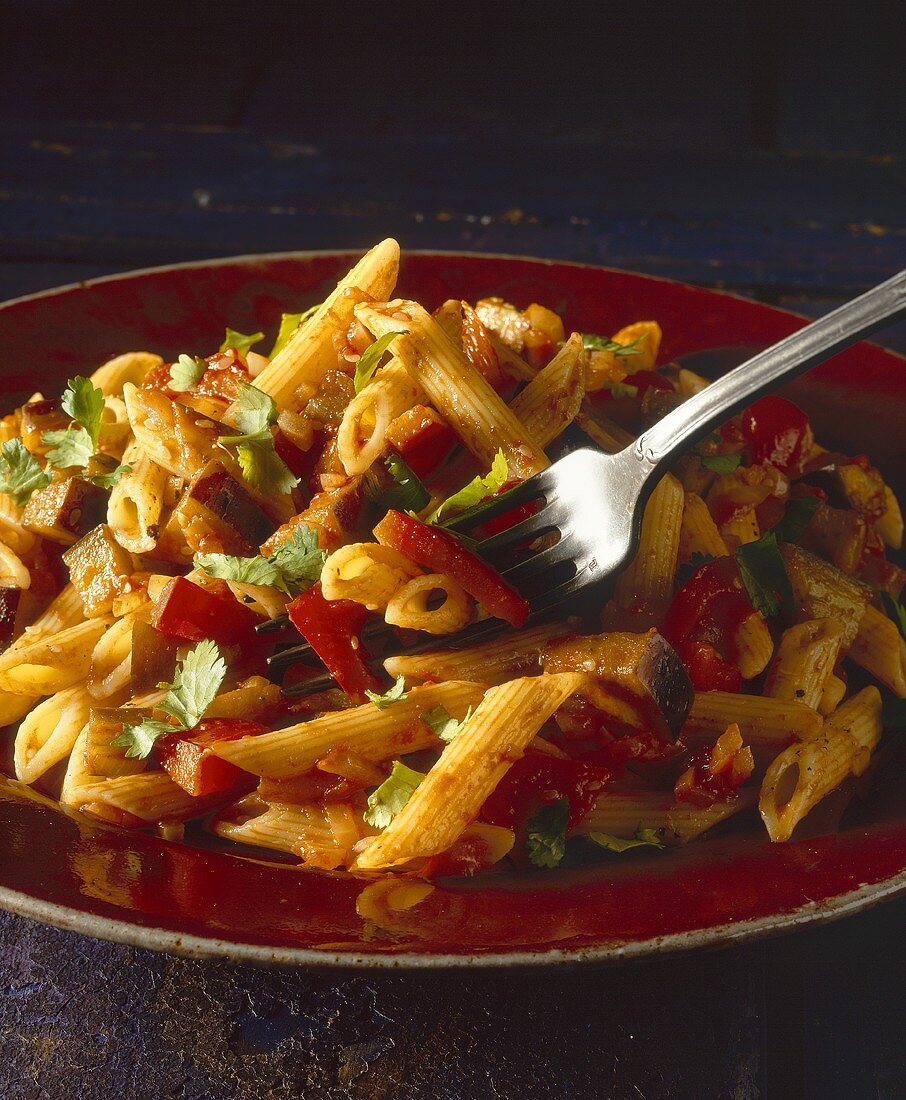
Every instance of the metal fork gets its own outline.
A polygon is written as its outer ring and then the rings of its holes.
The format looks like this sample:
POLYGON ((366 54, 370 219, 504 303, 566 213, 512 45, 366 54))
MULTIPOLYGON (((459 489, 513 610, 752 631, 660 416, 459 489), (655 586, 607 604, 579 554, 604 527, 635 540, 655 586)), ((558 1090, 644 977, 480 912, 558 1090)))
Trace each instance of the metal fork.
MULTIPOLYGON (((513 526, 477 543, 477 552, 532 604, 532 621, 567 614, 603 604, 617 575, 629 564, 637 548, 643 507, 658 479, 683 452, 748 404, 906 313, 906 270, 751 358, 672 411, 622 451, 612 455, 587 447, 576 450, 515 488, 456 516, 443 526, 450 530, 473 537, 485 523, 519 508, 534 505, 533 513, 513 526), (506 567, 517 552, 544 537, 545 546, 506 567)), ((508 628, 497 620, 486 620, 452 637, 424 639, 409 647, 395 647, 383 656, 474 644, 508 628)), ((329 677, 321 676, 286 689, 286 693, 299 697, 323 690, 333 684, 329 677)), ((271 658, 274 671, 297 662, 308 649, 303 645, 271 658)))

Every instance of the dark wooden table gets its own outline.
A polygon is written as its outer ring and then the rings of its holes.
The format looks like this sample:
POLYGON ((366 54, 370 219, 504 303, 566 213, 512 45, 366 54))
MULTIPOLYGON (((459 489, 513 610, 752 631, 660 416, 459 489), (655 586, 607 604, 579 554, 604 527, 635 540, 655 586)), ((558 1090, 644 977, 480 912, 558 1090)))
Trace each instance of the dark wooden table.
MULTIPOLYGON (((905 138, 895 5, 883 5, 858 28, 860 47, 849 49, 851 5, 657 5, 576 30, 563 15, 555 55, 544 34, 512 44, 511 28, 536 6, 498 3, 473 34, 411 2, 394 6, 389 29, 376 5, 355 5, 359 47, 324 34, 335 7, 258 1, 255 21, 233 0, 212 7, 159 3, 141 15, 73 0, 61 4, 7 3, 0 58, 0 298, 116 270, 188 259, 294 248, 359 247, 392 233, 407 247, 499 251, 600 263, 726 288, 814 315, 904 266, 905 138), (430 60, 443 40, 447 69, 430 60), (515 73, 530 74, 507 99, 515 73)), ((227 1100, 240 1097, 609 1098, 901 1097, 906 1093, 904 899, 842 922, 721 952, 572 972, 386 974, 272 971, 153 955, 1 916, 0 1089, 2 1096, 227 1100)), ((906 327, 882 339, 906 352, 906 327)))

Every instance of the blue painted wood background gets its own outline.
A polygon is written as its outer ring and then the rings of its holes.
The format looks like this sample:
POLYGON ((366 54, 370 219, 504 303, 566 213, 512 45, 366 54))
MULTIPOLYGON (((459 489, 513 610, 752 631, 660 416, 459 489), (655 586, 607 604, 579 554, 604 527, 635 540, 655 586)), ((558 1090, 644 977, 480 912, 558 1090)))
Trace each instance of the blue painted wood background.
MULTIPOLYGON (((906 261, 906 133, 902 5, 792 2, 661 4, 313 4, 288 0, 132 5, 74 0, 16 0, 0 5, 0 297, 103 273, 184 259, 283 249, 363 246, 389 233, 411 248, 494 250, 606 264, 722 287, 815 315, 893 272, 906 261)), ((274 972, 176 959, 97 942, 1 916, 0 1091, 4 1096, 224 1100, 240 1097, 470 1098, 477 1097, 811 1098, 904 1096, 905 903, 900 901, 838 924, 719 953, 595 971, 542 974, 351 975, 274 972)), ((906 352, 906 327, 884 333, 881 341, 906 352)))

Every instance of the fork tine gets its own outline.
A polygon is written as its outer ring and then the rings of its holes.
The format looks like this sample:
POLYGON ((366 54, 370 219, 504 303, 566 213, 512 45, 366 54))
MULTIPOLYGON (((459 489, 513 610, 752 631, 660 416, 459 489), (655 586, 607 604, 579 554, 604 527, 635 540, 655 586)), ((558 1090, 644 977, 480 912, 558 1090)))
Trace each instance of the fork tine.
POLYGON ((532 581, 532 588, 537 588, 539 581, 561 564, 572 564, 572 556, 569 548, 571 544, 564 537, 558 543, 537 552, 511 568, 502 572, 503 578, 525 595, 522 588, 532 581))
POLYGON ((457 514, 449 520, 442 521, 437 525, 453 532, 466 533, 471 529, 543 496, 545 492, 544 471, 509 490, 457 514))
MULTIPOLYGON (((272 671, 276 671, 287 668, 306 659, 321 662, 309 643, 303 639, 300 643, 273 655, 267 659, 268 666, 272 671)), ((368 642, 380 641, 393 635, 393 628, 382 619, 374 618, 366 622, 362 631, 362 640, 368 642)))
MULTIPOLYGON (((464 630, 452 635, 441 637, 434 635, 427 636, 412 645, 395 647, 389 652, 368 663, 373 666, 378 666, 379 673, 384 658, 390 656, 411 656, 440 647, 456 649, 471 646, 488 640, 510 628, 506 621, 495 619, 486 619, 472 625, 464 630)), ((284 697, 296 699, 304 698, 336 686, 335 681, 326 673, 315 678, 291 685, 283 690, 284 697)))
POLYGON ((546 505, 535 514, 492 536, 479 542, 476 549, 479 554, 493 563, 520 545, 536 538, 550 531, 557 529, 557 511, 553 502, 546 505))

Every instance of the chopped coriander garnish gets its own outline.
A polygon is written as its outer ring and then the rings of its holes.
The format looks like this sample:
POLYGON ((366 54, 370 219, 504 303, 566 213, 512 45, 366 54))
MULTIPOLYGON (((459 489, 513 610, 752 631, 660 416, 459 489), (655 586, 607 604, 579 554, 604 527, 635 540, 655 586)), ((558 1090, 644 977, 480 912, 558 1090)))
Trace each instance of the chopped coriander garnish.
POLYGON ((405 680, 404 676, 400 675, 396 679, 392 687, 383 693, 377 693, 366 689, 365 694, 372 703, 380 710, 385 709, 398 700, 405 698, 405 680))
POLYGON ((189 392, 193 391, 209 366, 206 360, 200 357, 194 357, 182 353, 170 368, 170 389, 176 392, 189 392))
POLYGON ((595 334, 582 333, 583 346, 586 350, 607 351, 618 357, 632 356, 640 353, 639 344, 645 338, 645 334, 625 345, 608 338, 595 334))
POLYGON ((725 475, 732 473, 739 467, 742 461, 742 455, 738 453, 728 453, 726 454, 699 455, 700 462, 707 469, 718 474, 725 475))
POLYGON ((425 777, 424 774, 409 768, 397 759, 393 763, 390 775, 368 798, 364 818, 366 822, 376 828, 386 828, 405 806, 417 787, 425 777))
POLYGON ((282 314, 278 334, 270 355, 272 360, 286 345, 299 327, 312 317, 321 307, 323 303, 319 303, 298 314, 288 313, 282 314))
POLYGON ((213 701, 226 675, 226 665, 214 641, 204 640, 196 645, 177 667, 172 684, 158 685, 169 689, 167 695, 158 708, 174 720, 175 724, 148 718, 137 724, 124 724, 122 733, 112 741, 112 745, 125 748, 127 757, 143 758, 148 756, 156 741, 163 734, 192 729, 198 724, 213 701))
POLYGON ((319 579, 326 555, 325 551, 319 549, 317 531, 304 524, 299 524, 293 531, 291 537, 267 556, 241 557, 219 554, 204 555, 198 558, 196 564, 210 576, 243 583, 276 587, 289 596, 294 596, 306 590, 319 579))
POLYGON ((440 704, 424 712, 420 716, 423 722, 444 742, 451 742, 468 721, 472 713, 473 708, 469 707, 463 719, 459 720, 450 715, 446 708, 440 704))
POLYGON ((445 512, 458 513, 476 505, 500 491, 506 483, 509 475, 506 459, 502 450, 498 450, 487 475, 476 477, 456 493, 440 504, 428 518, 428 523, 436 523, 445 512))
POLYGON ((20 438, 14 438, 3 442, 0 448, 0 492, 10 496, 15 503, 21 507, 27 504, 33 492, 45 488, 50 482, 50 476, 26 448, 20 438))
POLYGON ((387 333, 372 343, 360 357, 356 365, 354 380, 355 393, 360 392, 369 381, 379 366, 383 356, 395 338, 400 335, 408 335, 408 330, 402 330, 387 333))
POLYGON ((526 848, 529 859, 535 866, 547 868, 557 867, 562 860, 566 850, 566 830, 569 817, 570 805, 568 798, 562 798, 543 807, 529 822, 527 828, 526 848))
POLYGON ((264 333, 260 331, 249 335, 238 332, 227 327, 225 331, 225 337, 219 348, 219 352, 225 352, 231 348, 237 351, 240 355, 245 356, 255 344, 264 339, 264 333))

